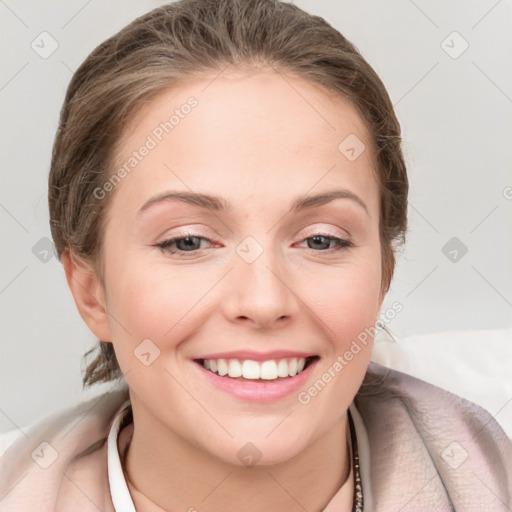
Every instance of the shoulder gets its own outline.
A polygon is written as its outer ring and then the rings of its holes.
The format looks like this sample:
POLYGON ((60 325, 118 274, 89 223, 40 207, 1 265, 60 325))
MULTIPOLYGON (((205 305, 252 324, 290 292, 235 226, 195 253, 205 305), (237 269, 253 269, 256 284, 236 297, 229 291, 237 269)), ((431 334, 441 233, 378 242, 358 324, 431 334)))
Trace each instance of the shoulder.
POLYGON ((49 415, 17 435, 10 434, 5 444, 9 443, 0 460, 0 470, 2 477, 0 484, 0 507, 2 511, 37 510, 43 512, 73 508, 83 510, 96 509, 109 510, 111 506, 108 485, 106 439, 116 413, 129 396, 127 386, 121 382, 116 391, 103 392, 95 397, 49 415))
POLYGON ((0 433, 0 458, 7 449, 18 437, 18 436, 22 435, 22 429, 14 429, 0 433))
POLYGON ((372 463, 372 485, 377 487, 374 491, 393 495, 392 489, 397 488, 396 501, 409 485, 410 499, 421 500, 422 494, 427 496, 431 503, 450 502, 464 510, 479 506, 489 507, 494 510, 500 510, 504 503, 511 505, 512 447, 510 440, 494 418, 483 408, 447 391, 412 376, 371 362, 355 401, 368 433, 372 463), (492 502, 497 508, 492 508, 492 502))
POLYGON ((433 425, 445 423, 459 425, 461 422, 474 428, 484 428, 499 440, 509 440, 506 434, 489 412, 475 403, 411 375, 381 365, 376 363, 370 362, 364 379, 357 396, 359 403, 366 404, 376 407, 383 403, 393 404, 406 411, 411 417, 433 425))

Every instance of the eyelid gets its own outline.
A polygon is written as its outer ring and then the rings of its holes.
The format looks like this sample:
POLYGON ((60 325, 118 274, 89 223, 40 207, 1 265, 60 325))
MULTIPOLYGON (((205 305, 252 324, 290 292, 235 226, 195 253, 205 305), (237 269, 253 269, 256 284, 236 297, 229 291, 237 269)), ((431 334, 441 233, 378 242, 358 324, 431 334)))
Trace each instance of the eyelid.
POLYGON ((204 224, 182 224, 166 230, 163 234, 158 237, 159 243, 171 239, 191 237, 204 238, 214 241, 218 236, 215 231, 204 224))
MULTIPOLYGON (((185 231, 179 232, 174 233, 162 236, 161 239, 158 243, 162 243, 166 241, 190 237, 205 239, 209 240, 210 242, 214 242, 214 237, 207 234, 196 232, 192 229, 186 229, 185 231)), ((323 236, 335 238, 339 238, 345 240, 349 240, 352 238, 350 234, 347 230, 342 230, 347 234, 341 234, 333 232, 329 230, 316 229, 312 228, 312 232, 309 234, 306 233, 300 236, 298 234, 297 237, 301 239, 298 241, 303 241, 308 238, 316 236, 323 236)))
MULTIPOLYGON (((333 228, 312 227, 310 228, 310 224, 308 224, 300 229, 298 233, 302 239, 312 236, 319 235, 345 239, 352 239, 351 233, 347 229, 338 227, 335 231, 333 228), (311 229, 311 233, 309 236, 308 234, 311 229)), ((324 222, 322 223, 317 223, 314 225, 323 224, 328 224, 324 222)))

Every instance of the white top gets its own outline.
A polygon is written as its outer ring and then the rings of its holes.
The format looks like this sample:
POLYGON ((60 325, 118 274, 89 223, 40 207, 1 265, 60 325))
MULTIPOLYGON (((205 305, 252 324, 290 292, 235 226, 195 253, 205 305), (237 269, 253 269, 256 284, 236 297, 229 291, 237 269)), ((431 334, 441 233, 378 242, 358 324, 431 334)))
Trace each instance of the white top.
MULTIPOLYGON (((108 437, 107 452, 108 476, 110 492, 115 511, 118 512, 136 512, 123 472, 120 460, 120 456, 117 443, 120 427, 124 417, 124 413, 130 404, 130 400, 126 400, 119 409, 111 426, 108 437)), ((363 483, 363 489, 365 504, 365 508, 369 506, 371 510, 371 497, 369 492, 369 452, 368 450, 369 446, 365 427, 359 412, 353 402, 349 408, 353 420, 356 433, 359 454, 361 478, 363 483)))
POLYGON ((130 400, 127 400, 119 409, 112 424, 108 437, 107 453, 108 475, 109 485, 112 501, 116 512, 136 512, 123 472, 120 460, 117 441, 121 425, 124 415, 123 413, 130 404, 130 400))

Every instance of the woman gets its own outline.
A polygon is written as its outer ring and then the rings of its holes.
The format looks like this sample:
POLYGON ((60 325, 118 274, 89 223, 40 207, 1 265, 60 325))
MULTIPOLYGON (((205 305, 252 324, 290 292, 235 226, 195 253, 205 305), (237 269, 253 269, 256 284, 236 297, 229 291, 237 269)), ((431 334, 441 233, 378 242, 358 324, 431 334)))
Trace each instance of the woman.
POLYGON ((49 181, 50 223, 55 244, 80 315, 99 341, 100 353, 87 369, 84 385, 113 381, 112 391, 44 421, 8 449, 2 460, 2 510, 102 510, 107 511, 206 510, 506 510, 510 505, 511 444, 492 416, 477 406, 420 380, 369 362, 373 329, 394 270, 394 249, 405 236, 408 182, 401 150, 400 127, 382 82, 352 44, 320 18, 305 13, 293 5, 270 0, 185 0, 148 12, 98 47, 77 70, 68 89, 55 142, 49 181))

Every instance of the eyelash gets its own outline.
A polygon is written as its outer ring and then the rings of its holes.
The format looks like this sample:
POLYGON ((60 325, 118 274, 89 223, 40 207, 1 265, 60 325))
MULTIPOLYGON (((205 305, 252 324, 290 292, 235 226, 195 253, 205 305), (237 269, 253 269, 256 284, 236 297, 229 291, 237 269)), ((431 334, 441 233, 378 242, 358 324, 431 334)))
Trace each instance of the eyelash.
MULTIPOLYGON (((202 250, 200 249, 195 249, 191 251, 176 250, 172 248, 172 244, 188 238, 195 238, 201 240, 210 240, 205 237, 199 236, 192 234, 187 234, 165 240, 155 245, 158 247, 164 252, 172 254, 176 254, 180 257, 186 256, 187 254, 196 255, 202 250)), ((350 240, 337 237, 327 234, 317 233, 302 240, 302 242, 318 237, 322 237, 334 241, 335 246, 330 248, 331 249, 317 251, 308 247, 307 249, 314 252, 326 253, 337 252, 354 246, 350 240)))

